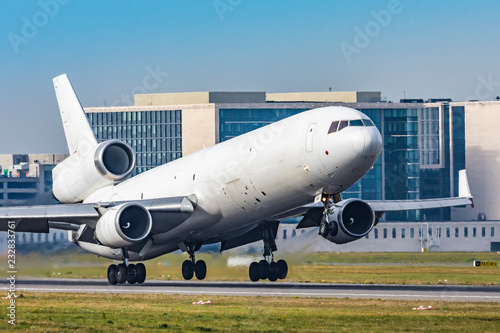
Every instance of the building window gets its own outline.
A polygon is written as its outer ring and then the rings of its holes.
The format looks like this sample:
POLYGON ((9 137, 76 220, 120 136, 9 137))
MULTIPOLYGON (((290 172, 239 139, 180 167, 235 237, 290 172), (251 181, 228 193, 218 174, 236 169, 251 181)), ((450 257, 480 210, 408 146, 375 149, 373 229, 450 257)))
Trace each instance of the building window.
POLYGON ((396 238, 396 228, 393 228, 392 231, 392 237, 393 239, 396 238))
POLYGON ((494 237, 494 227, 491 227, 491 237, 494 237))
POLYGON ((468 227, 464 227, 464 237, 468 237, 468 227))
POLYGON ((482 227, 482 237, 485 237, 486 235, 486 227, 482 227))
POLYGON ((405 236, 405 228, 402 228, 401 231, 401 238, 403 238, 404 240, 405 236))
POLYGON ((441 227, 438 227, 437 230, 437 234, 438 238, 441 238, 441 227))
POLYGON ((410 228, 410 238, 414 238, 414 228, 410 228))
POLYGON ((474 227, 473 230, 473 237, 476 237, 476 229, 478 228, 474 227))
POLYGON ((377 239, 378 239, 378 229, 374 229, 374 238, 377 239))
POLYGON ((385 227, 383 230, 383 238, 387 238, 387 230, 385 227))
POLYGON ((419 236, 421 239, 422 235, 422 229, 420 226, 419 231, 419 236))
POLYGON ((449 238, 450 238, 451 234, 451 230, 450 227, 447 227, 446 230, 446 237, 449 238))
POLYGON ((283 239, 286 240, 287 238, 287 231, 285 228, 283 231, 283 239))

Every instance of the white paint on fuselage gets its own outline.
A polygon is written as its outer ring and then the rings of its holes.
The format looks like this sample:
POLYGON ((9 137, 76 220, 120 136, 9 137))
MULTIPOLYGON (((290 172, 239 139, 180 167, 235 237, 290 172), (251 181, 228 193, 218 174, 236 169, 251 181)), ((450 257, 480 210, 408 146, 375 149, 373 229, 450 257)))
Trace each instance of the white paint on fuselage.
POLYGON ((382 147, 382 139, 376 127, 347 127, 338 132, 327 134, 331 123, 336 120, 369 119, 358 110, 342 107, 326 107, 307 111, 274 123, 145 172, 111 188, 101 190, 88 197, 84 202, 105 202, 121 200, 134 200, 193 195, 198 196, 198 204, 192 216, 185 222, 167 233, 155 236, 155 244, 189 241, 200 241, 221 237, 226 233, 248 226, 277 214, 311 202, 318 193, 338 193, 346 190, 366 174, 377 160, 382 147))

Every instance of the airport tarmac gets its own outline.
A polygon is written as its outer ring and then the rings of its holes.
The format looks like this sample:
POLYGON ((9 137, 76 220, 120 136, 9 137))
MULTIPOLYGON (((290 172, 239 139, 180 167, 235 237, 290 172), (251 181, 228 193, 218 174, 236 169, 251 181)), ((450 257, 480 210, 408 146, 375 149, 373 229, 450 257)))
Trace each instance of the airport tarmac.
MULTIPOLYGON (((500 286, 470 286, 448 285, 389 285, 357 284, 332 284, 272 282, 227 282, 205 281, 173 281, 151 280, 139 285, 109 285, 106 279, 67 279, 45 278, 20 278, 16 283, 16 289, 21 292, 103 293, 152 294, 156 293, 204 296, 216 295, 223 296, 264 296, 354 298, 418 300, 464 301, 471 302, 500 302, 500 286)), ((7 279, 1 279, 0 284, 0 290, 5 291, 9 288, 7 279)))

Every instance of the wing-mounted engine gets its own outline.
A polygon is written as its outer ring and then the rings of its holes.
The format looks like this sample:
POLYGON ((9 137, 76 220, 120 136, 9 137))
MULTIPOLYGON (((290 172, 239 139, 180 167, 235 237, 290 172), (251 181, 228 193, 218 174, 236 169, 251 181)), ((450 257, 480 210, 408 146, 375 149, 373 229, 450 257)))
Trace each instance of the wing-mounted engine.
POLYGON ((346 199, 331 205, 328 210, 326 215, 323 216, 320 226, 319 233, 328 240, 337 244, 342 244, 350 242, 366 236, 371 230, 375 224, 375 213, 369 204, 362 200, 358 199, 346 199))
POLYGON ((55 167, 53 171, 53 195, 60 201, 64 203, 77 203, 82 201, 92 193, 101 188, 114 185, 128 178, 135 168, 135 155, 133 149, 127 144, 119 140, 109 140, 103 142, 96 146, 89 149, 83 153, 73 154, 67 159, 55 167))
POLYGON ((95 231, 95 235, 98 241, 103 245, 113 248, 120 248, 132 245, 145 239, 150 234, 152 227, 152 217, 148 210, 143 206, 133 203, 126 203, 108 209, 97 222, 95 231))

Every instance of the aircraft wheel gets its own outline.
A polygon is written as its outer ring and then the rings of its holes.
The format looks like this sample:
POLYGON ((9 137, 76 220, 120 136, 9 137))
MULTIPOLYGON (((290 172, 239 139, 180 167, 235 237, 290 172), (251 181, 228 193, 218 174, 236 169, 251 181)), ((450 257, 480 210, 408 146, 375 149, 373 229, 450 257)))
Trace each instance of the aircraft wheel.
POLYGON ((281 259, 277 261, 278 277, 280 279, 285 279, 287 275, 288 271, 288 266, 286 261, 282 259, 281 259))
POLYGON ((137 275, 136 282, 139 283, 139 284, 144 282, 146 277, 146 269, 144 264, 143 263, 139 263, 137 264, 136 265, 137 275))
POLYGON ((127 280, 127 266, 126 268, 125 264, 120 264, 118 265, 117 266, 117 270, 116 275, 117 283, 122 284, 126 282, 127 280))
POLYGON ((320 225, 319 232, 320 235, 324 237, 327 237, 330 229, 328 223, 326 221, 322 221, 320 225))
POLYGON ((259 278, 262 279, 266 279, 268 278, 269 270, 269 263, 265 260, 261 260, 258 264, 259 278))
POLYGON ((269 281, 274 282, 278 279, 278 267, 277 263, 273 262, 272 261, 269 265, 269 269, 268 276, 269 281))
POLYGON ((189 260, 185 260, 182 265, 182 275, 185 280, 190 280, 193 278, 194 274, 194 264, 189 260))
POLYGON ((194 269, 196 277, 198 280, 202 280, 206 277, 207 269, 206 263, 202 260, 199 260, 195 263, 194 267, 195 265, 194 269))
POLYGON ((116 278, 117 270, 117 266, 114 264, 113 264, 108 267, 107 274, 108 282, 112 285, 116 285, 117 283, 117 276, 116 278))
POLYGON ((259 281, 260 277, 259 272, 259 264, 256 262, 252 262, 249 267, 249 276, 251 281, 255 282, 259 281))
POLYGON ((130 284, 135 284, 137 281, 138 274, 137 270, 136 265, 132 264, 129 264, 128 268, 127 281, 130 284))

